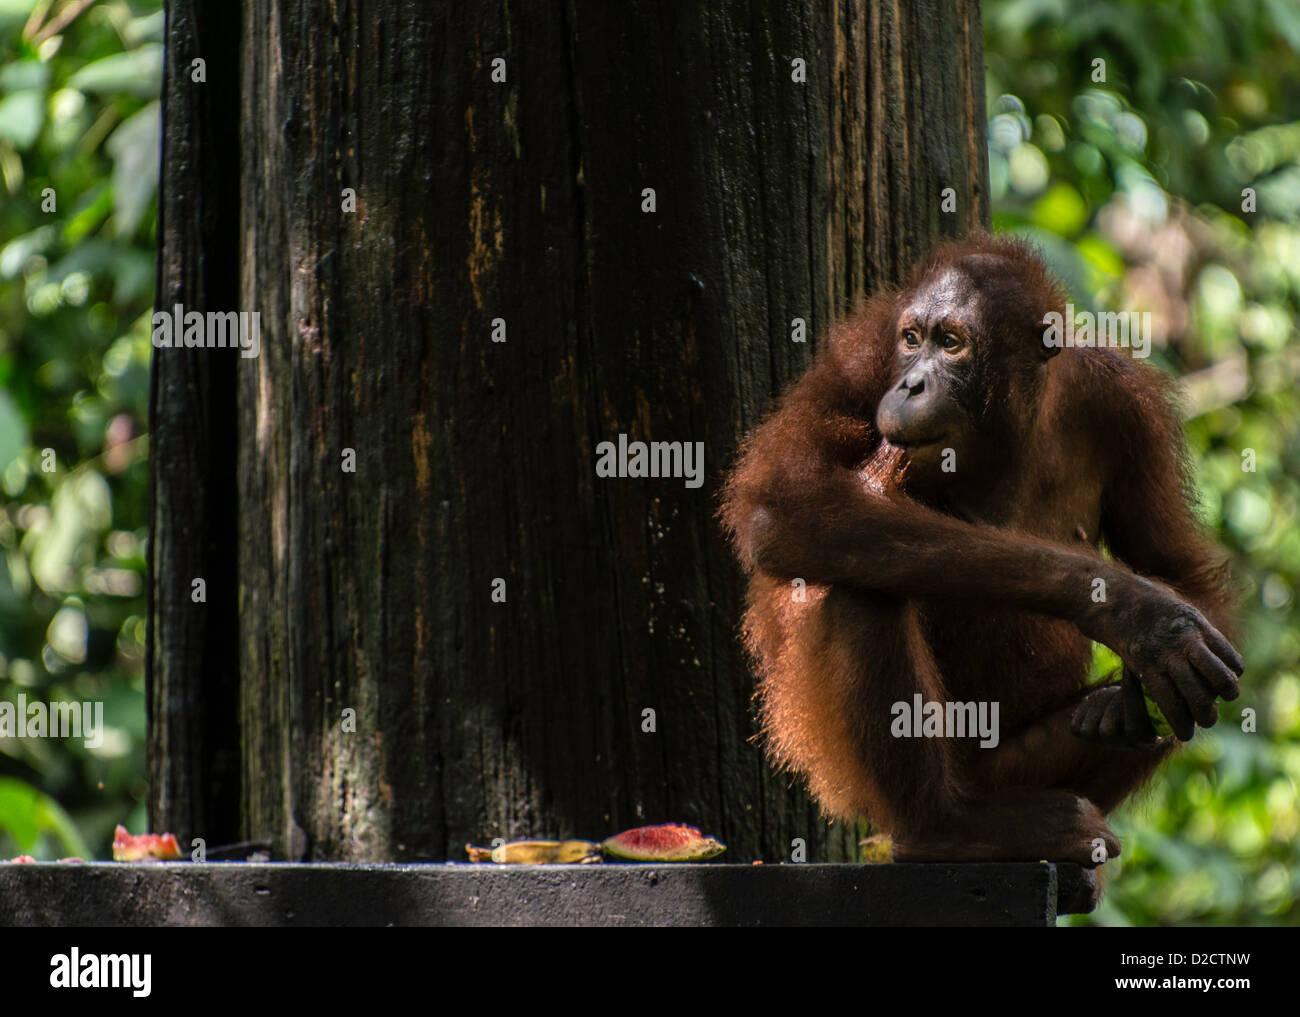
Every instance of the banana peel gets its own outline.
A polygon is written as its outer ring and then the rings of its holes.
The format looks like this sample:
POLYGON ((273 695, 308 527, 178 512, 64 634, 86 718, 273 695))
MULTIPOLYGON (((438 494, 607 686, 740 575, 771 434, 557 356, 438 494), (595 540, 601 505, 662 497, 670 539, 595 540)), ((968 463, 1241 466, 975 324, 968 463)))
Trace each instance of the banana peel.
POLYGON ((465 845, 470 862, 492 862, 500 864, 582 864, 602 861, 601 844, 577 839, 561 841, 549 840, 522 840, 503 843, 491 848, 465 845))

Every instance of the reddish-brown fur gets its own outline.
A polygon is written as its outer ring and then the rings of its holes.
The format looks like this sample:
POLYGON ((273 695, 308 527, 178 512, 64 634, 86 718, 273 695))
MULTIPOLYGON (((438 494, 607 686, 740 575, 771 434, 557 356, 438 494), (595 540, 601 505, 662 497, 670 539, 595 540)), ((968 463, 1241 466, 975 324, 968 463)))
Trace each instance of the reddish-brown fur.
MULTIPOLYGON (((1233 598, 1222 556, 1195 522, 1181 430, 1165 376, 1116 349, 1066 349, 1047 359, 1036 324, 1048 309, 1064 310, 1063 294, 1033 252, 1019 243, 982 236, 940 245, 914 269, 905 287, 880 294, 836 328, 804 377, 782 398, 776 412, 749 437, 725 490, 722 516, 750 578, 743 634, 759 668, 758 705, 770 756, 801 776, 829 816, 866 817, 893 836, 897 858, 1098 860, 1096 844, 1119 850, 1102 817, 1148 779, 1173 745, 1111 748, 1073 735, 1069 723, 1083 696, 1092 638, 1111 646, 1150 689, 1218 645, 1210 625, 1232 637, 1233 598), (982 291, 983 312, 959 323, 973 339, 958 385, 974 379, 981 432, 962 448, 956 475, 941 475, 883 437, 875 419, 880 400, 900 379, 895 363, 900 316, 919 291, 956 265, 982 291), (891 705, 919 692, 926 701, 999 701, 1002 744, 983 750, 972 739, 890 737, 891 705), (1095 578, 1107 583, 1107 603, 1092 602, 1095 578), (795 579, 807 582, 807 600, 796 598, 795 579)), ((1213 722, 1212 706, 1201 705, 1200 722, 1213 722)))

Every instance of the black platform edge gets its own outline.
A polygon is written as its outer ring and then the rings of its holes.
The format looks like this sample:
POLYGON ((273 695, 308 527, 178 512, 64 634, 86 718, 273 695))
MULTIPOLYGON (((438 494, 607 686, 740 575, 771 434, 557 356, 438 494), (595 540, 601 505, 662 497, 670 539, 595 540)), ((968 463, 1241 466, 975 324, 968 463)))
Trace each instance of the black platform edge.
POLYGON ((0 925, 11 926, 808 926, 1052 926, 1058 914, 1091 910, 1096 885, 1091 873, 1075 865, 1042 863, 861 865, 857 864, 679 865, 627 864, 520 866, 457 863, 386 865, 315 863, 179 863, 0 864, 0 925))

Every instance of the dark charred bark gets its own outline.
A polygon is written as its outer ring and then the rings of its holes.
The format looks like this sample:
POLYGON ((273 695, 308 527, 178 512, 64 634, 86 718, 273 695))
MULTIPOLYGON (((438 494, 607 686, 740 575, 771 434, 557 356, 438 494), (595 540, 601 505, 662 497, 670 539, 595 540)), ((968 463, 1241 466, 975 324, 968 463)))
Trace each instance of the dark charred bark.
MULTIPOLYGON (((231 351, 155 350, 152 370, 150 418, 150 534, 147 590, 149 635, 146 665, 150 823, 174 830, 188 848, 191 837, 203 837, 210 845, 235 839, 241 824, 239 733, 236 458, 238 442, 235 411, 236 363, 231 351), (195 579, 204 581, 206 601, 193 600, 195 579)), ((239 302, 239 237, 230 220, 239 203, 239 109, 229 100, 238 87, 239 14, 226 0, 174 0, 168 5, 159 204, 157 302, 159 310, 232 310, 239 302), (205 59, 206 84, 192 81, 191 60, 205 59)))

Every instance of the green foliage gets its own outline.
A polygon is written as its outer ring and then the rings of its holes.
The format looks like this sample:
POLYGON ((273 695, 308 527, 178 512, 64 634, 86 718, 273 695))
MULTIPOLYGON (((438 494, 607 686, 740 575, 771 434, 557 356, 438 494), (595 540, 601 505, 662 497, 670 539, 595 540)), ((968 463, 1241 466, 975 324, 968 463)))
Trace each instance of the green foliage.
POLYGON ((14 778, 0 778, 0 815, 5 817, 6 830, 20 852, 27 854, 36 851, 46 856, 50 853, 49 842, 53 838, 64 855, 86 858, 89 852, 71 818, 53 798, 28 784, 14 778))
MULTIPOLYGON (((1039 241, 1081 307, 1151 309, 1158 325, 1157 362, 1184 379, 1187 433, 1205 520, 1232 554, 1234 574, 1243 585, 1242 645, 1247 663, 1242 699, 1220 707, 1221 722, 1176 758, 1144 799, 1121 810, 1112 824, 1126 846, 1122 859, 1109 865, 1107 897, 1090 922, 1108 924, 1300 924, 1300 806, 1300 607, 1294 594, 1300 570, 1300 366, 1296 324, 1300 298, 1300 7, 1279 1, 1189 0, 1159 4, 1131 0, 1078 4, 1055 0, 990 0, 984 5, 988 72, 990 163, 996 225, 1039 241), (1242 730, 1245 709, 1256 711, 1258 730, 1242 730), (1244 211, 1244 188, 1257 193, 1256 212, 1244 211)), ((1093 671, 1108 674, 1116 662, 1107 657, 1093 671)))
POLYGON ((57 22, 66 5, 24 0, 0 0, 0 554, 0 701, 103 702, 105 733, 97 746, 82 738, 0 738, 0 859, 14 854, 107 856, 114 824, 142 825, 144 788, 143 591, 147 513, 146 425, 148 400, 149 318, 153 297, 162 21, 161 0, 100 0, 64 26, 57 22))

